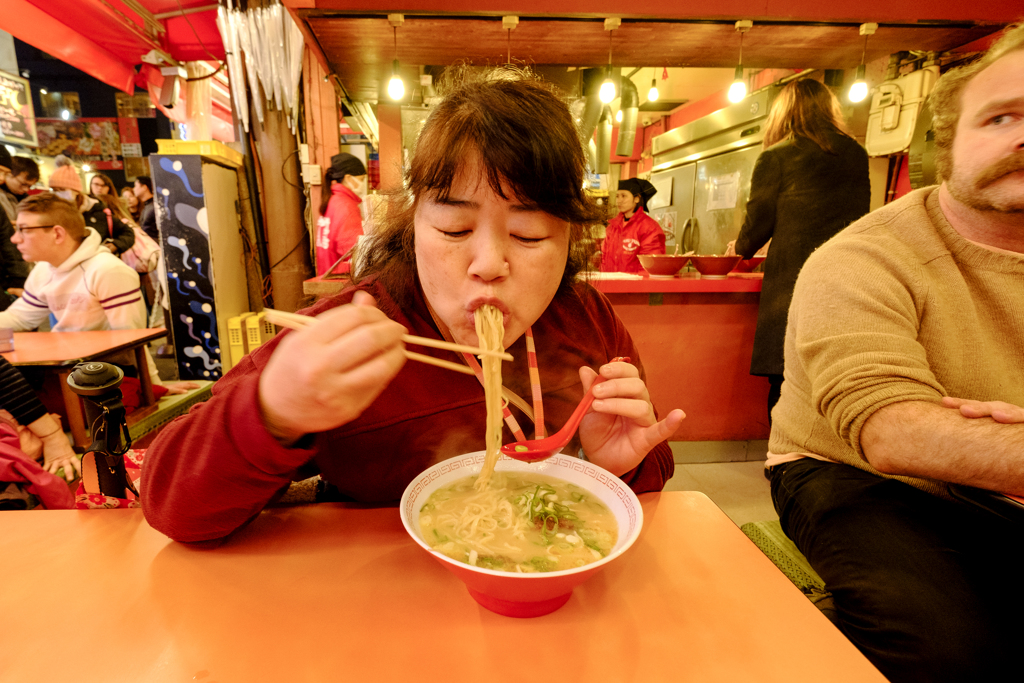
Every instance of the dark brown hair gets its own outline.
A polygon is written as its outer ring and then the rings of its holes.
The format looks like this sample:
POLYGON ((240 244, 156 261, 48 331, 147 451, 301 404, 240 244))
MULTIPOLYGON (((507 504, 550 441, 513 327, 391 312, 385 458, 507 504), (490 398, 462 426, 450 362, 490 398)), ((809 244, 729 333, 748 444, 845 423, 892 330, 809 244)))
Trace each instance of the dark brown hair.
POLYGON ((935 145, 935 159, 938 183, 949 178, 952 171, 952 148, 961 112, 963 92, 969 82, 983 70, 1008 53, 1024 49, 1024 23, 1018 23, 1007 28, 1004 33, 988 50, 982 57, 966 65, 953 68, 942 75, 933 88, 928 99, 932 112, 932 123, 935 145))
POLYGON ((28 183, 35 184, 40 179, 40 173, 38 164, 31 158, 19 156, 12 157, 12 167, 11 169, 12 175, 17 176, 22 173, 26 173, 26 179, 28 183))
POLYGON ((100 173, 96 173, 89 180, 88 194, 91 194, 91 188, 93 180, 99 178, 108 189, 108 194, 116 194, 117 192, 116 187, 111 178, 104 174, 100 173))
POLYGON ((85 224, 84 219, 77 206, 51 192, 45 192, 29 196, 17 204, 17 213, 30 213, 44 216, 47 222, 63 227, 67 233, 74 241, 81 242, 85 237, 85 224))
POLYGON ((135 222, 126 208, 123 197, 116 194, 104 194, 96 197, 107 208, 111 210, 113 217, 118 219, 126 223, 131 224, 135 222))
POLYGON ((460 171, 469 160, 478 155, 490 188, 505 200, 509 194, 522 203, 570 223, 569 254, 559 290, 572 286, 577 276, 588 264, 590 244, 584 238, 587 227, 602 220, 604 214, 583 189, 587 163, 582 141, 565 102, 551 87, 524 70, 502 67, 473 75, 467 66, 454 70, 439 87, 452 89, 430 115, 420 133, 405 179, 405 191, 390 196, 379 227, 363 247, 363 266, 355 275, 357 280, 376 275, 393 294, 402 295, 394 289, 415 271, 414 236, 414 214, 418 200, 431 195, 446 200, 460 171))
POLYGON ((836 153, 831 136, 836 133, 844 135, 842 110, 837 97, 828 87, 813 79, 802 79, 788 83, 778 95, 773 103, 766 123, 763 144, 765 149, 790 138, 803 138, 811 141, 828 153, 836 153))
POLYGON ((321 217, 326 213, 330 200, 333 194, 332 187, 334 183, 343 181, 346 174, 341 174, 340 178, 338 173, 332 169, 328 169, 324 175, 324 182, 321 189, 321 200, 319 208, 319 213, 321 217))

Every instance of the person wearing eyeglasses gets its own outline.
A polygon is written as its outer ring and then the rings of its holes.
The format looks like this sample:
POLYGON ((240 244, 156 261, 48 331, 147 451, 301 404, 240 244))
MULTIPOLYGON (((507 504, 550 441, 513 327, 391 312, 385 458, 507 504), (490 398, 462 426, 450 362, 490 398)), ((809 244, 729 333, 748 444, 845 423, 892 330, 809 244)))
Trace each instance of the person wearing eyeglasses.
POLYGON ((11 157, 10 171, 5 180, 0 183, 0 203, 6 211, 9 219, 13 223, 16 218, 16 205, 23 199, 28 196, 31 189, 40 179, 39 165, 31 158, 22 156, 11 157))
POLYGON ((11 240, 25 260, 37 264, 26 280, 23 295, 0 314, 0 326, 20 331, 34 330, 53 313, 57 321, 50 329, 55 332, 146 328, 146 313, 141 294, 138 274, 101 244, 100 234, 86 226, 84 218, 75 205, 53 193, 42 193, 31 196, 19 203, 17 220, 11 240))
MULTIPOLYGON (((26 278, 31 268, 23 259, 20 253, 11 241, 14 231, 12 222, 4 204, 4 210, 0 210, 0 311, 5 310, 20 295, 26 278)), ((11 156, 6 147, 0 144, 0 188, 4 187, 10 175, 13 165, 11 156)), ((7 199, 7 194, 0 189, 0 199, 7 199)))
POLYGON ((83 181, 70 159, 62 154, 56 158, 56 168, 49 178, 49 186, 54 193, 79 207, 86 224, 100 235, 102 247, 117 255, 122 254, 133 246, 135 241, 134 231, 110 211, 105 204, 92 195, 83 193, 83 181))

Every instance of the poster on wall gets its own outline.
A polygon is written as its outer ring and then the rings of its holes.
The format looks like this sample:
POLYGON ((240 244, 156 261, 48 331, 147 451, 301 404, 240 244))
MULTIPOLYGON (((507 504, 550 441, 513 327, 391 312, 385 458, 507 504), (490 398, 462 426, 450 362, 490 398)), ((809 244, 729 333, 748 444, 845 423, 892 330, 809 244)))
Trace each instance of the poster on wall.
POLYGON ((65 121, 61 119, 41 119, 37 119, 39 153, 45 156, 67 155, 78 161, 86 162, 96 169, 123 169, 123 162, 118 158, 121 152, 121 142, 118 130, 118 118, 82 118, 65 121))
POLYGON ((674 245, 676 234, 676 221, 677 211, 660 211, 650 213, 651 217, 659 223, 665 236, 667 245, 674 245))
POLYGON ((732 173, 714 176, 708 179, 709 184, 707 211, 736 208, 739 194, 740 172, 732 173))
POLYGON ((0 141, 10 143, 27 146, 34 146, 38 145, 34 113, 30 93, 29 82, 25 79, 0 71, 0 141))
POLYGON ((155 118, 155 108, 148 94, 144 93, 131 95, 121 92, 115 93, 117 111, 119 118, 155 118))

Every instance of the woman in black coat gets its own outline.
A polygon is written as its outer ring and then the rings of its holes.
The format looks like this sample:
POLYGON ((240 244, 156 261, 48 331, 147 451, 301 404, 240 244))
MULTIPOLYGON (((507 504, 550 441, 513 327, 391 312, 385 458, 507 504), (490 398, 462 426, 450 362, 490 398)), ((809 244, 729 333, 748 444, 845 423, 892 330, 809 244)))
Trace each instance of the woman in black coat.
POLYGON ((811 253, 845 227, 869 211, 870 191, 867 154, 859 144, 842 130, 843 120, 838 100, 826 86, 814 80, 804 79, 789 83, 776 98, 766 123, 764 150, 755 164, 745 220, 734 246, 735 253, 750 258, 771 239, 771 246, 763 266, 764 276, 750 374, 769 377, 770 389, 768 404, 769 415, 780 394, 783 379, 784 345, 788 311, 798 273, 811 253))

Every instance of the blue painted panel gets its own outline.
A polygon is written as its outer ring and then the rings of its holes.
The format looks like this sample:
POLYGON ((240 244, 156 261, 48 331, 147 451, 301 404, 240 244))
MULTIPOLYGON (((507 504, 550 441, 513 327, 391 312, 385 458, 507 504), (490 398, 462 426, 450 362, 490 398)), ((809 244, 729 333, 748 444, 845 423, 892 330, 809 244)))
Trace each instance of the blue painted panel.
POLYGON ((156 212, 167 271, 172 331, 180 379, 218 379, 222 374, 221 351, 217 326, 213 284, 211 275, 209 234, 203 190, 201 157, 197 155, 150 155, 150 163, 154 186, 156 212))

